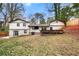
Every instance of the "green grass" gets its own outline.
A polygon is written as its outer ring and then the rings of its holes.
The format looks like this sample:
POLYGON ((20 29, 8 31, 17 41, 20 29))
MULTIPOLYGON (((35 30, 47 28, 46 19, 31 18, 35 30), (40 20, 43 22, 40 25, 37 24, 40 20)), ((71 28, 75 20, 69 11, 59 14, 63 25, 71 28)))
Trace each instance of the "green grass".
POLYGON ((28 36, 18 37, 12 38, 5 40, 0 40, 0 55, 2 56, 6 56, 4 55, 9 56, 31 56, 29 55, 36 56, 42 56, 46 55, 44 56, 49 55, 70 55, 68 56, 73 55, 79 55, 79 37, 77 36, 72 35, 68 34, 54 34, 52 35, 42 36, 36 35, 38 36, 28 36))

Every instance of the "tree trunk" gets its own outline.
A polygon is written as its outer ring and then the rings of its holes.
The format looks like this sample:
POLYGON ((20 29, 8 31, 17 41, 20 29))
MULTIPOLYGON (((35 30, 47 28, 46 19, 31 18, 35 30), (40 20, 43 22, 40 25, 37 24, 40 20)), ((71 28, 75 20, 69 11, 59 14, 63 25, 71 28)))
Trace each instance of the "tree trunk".
POLYGON ((57 3, 54 3, 54 7, 55 15, 55 20, 57 20, 57 3))

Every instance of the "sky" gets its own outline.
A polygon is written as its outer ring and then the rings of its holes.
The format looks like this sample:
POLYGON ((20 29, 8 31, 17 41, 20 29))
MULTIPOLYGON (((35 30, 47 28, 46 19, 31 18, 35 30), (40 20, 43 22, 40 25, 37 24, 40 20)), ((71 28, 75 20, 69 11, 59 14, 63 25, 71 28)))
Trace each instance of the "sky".
MULTIPOLYGON (((34 15, 36 13, 40 13, 44 14, 45 18, 47 18, 55 15, 53 13, 49 13, 47 9, 47 5, 50 3, 27 3, 25 4, 24 5, 25 10, 24 17, 29 17, 27 16, 34 15)), ((70 4, 67 3, 63 3, 62 6, 66 6, 70 4)))
POLYGON ((33 14, 37 13, 41 13, 45 15, 45 17, 47 17, 49 13, 46 8, 47 3, 26 3, 28 4, 24 4, 25 10, 25 16, 35 15, 33 14))
MULTIPOLYGON (((47 19, 49 17, 51 17, 55 15, 53 13, 49 13, 47 7, 49 3, 23 3, 24 5, 24 11, 25 9, 24 15, 23 13, 24 18, 28 19, 29 17, 30 16, 35 14, 36 13, 40 13, 44 14, 44 18, 47 19)), ((63 2, 62 6, 65 6, 69 4, 66 3, 64 4, 63 2)))
POLYGON ((46 7, 45 9, 46 5, 46 3, 36 3, 30 4, 32 3, 28 4, 30 3, 26 4, 23 5, 25 5, 25 9, 28 14, 33 14, 37 12, 41 13, 39 12, 45 12, 46 7))

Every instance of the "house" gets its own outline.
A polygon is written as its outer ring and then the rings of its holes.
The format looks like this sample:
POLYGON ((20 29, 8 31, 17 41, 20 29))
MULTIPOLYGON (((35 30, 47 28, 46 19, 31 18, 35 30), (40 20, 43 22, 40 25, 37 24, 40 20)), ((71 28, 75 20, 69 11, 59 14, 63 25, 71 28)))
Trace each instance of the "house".
POLYGON ((34 35, 35 34, 39 34, 44 33, 42 34, 46 33, 45 34, 57 32, 63 33, 64 23, 60 21, 55 20, 50 23, 48 24, 35 24, 29 25, 30 31, 29 29, 30 33, 30 34, 34 35))
POLYGON ((37 34, 35 35, 39 34, 43 33, 41 34, 46 33, 53 33, 54 31, 58 32, 57 31, 62 33, 63 32, 64 24, 63 22, 55 20, 48 24, 29 24, 31 23, 24 20, 20 19, 16 19, 16 20, 9 22, 9 35, 10 37, 24 35, 32 35, 37 34))
POLYGON ((34 35, 35 34, 40 34, 41 32, 41 30, 45 29, 50 26, 47 24, 31 24, 33 25, 29 25, 30 30, 30 34, 34 35))
POLYGON ((49 25, 46 29, 41 31, 43 33, 47 34, 60 33, 64 33, 64 29, 63 31, 65 25, 62 21, 54 20, 53 21, 49 23, 49 25))
POLYGON ((10 22, 9 23, 9 35, 10 37, 23 35, 28 35, 29 33, 29 26, 28 28, 29 22, 21 19, 16 19, 10 22))
POLYGON ((70 26, 79 25, 79 18, 71 18, 71 19, 67 21, 67 26, 70 26))
POLYGON ((62 30, 64 27, 64 23, 61 21, 56 20, 52 21, 49 25, 50 30, 62 30))
POLYGON ((79 18, 73 18, 69 20, 68 20, 66 24, 67 24, 66 29, 69 30, 79 30, 79 18))

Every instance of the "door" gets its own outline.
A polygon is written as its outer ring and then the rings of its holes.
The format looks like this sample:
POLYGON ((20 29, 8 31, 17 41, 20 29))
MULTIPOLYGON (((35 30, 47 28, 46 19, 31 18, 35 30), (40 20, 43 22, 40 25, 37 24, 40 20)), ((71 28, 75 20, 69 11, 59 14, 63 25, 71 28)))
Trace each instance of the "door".
POLYGON ((53 30, 51 26, 50 28, 51 32, 53 30))
POLYGON ((36 34, 34 33, 36 32, 31 32, 32 35, 36 34))
POLYGON ((18 31, 14 31, 13 34, 13 36, 18 36, 19 35, 18 31))

